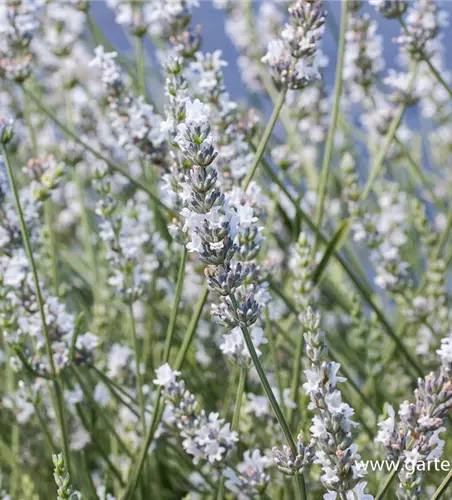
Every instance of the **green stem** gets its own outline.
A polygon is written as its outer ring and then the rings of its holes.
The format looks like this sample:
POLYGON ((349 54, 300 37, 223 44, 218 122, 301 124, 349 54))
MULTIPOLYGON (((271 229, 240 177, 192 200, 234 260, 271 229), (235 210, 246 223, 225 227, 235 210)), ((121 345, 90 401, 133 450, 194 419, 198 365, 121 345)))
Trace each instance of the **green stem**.
POLYGON ((276 341, 275 336, 273 332, 272 325, 269 313, 267 307, 264 312, 265 320, 265 330, 268 341, 271 354, 273 362, 275 374, 275 378, 279 392, 281 396, 281 405, 283 410, 286 410, 284 403, 283 396, 283 386, 281 376, 279 369, 279 362, 277 356, 276 341))
POLYGON ((432 497, 431 500, 439 500, 443 495, 452 481, 452 469, 451 469, 446 477, 436 491, 432 497))
POLYGON ((424 57, 423 59, 427 64, 434 75, 437 79, 439 83, 443 86, 450 96, 452 99, 452 90, 447 83, 443 78, 439 71, 436 68, 431 61, 430 58, 424 57))
POLYGON ((57 246, 55 235, 52 224, 52 210, 51 199, 45 201, 44 206, 44 213, 45 221, 47 226, 49 237, 49 241, 51 254, 52 266, 52 277, 55 296, 59 298, 59 275, 58 271, 57 246))
POLYGON ((99 299, 99 295, 98 291, 99 283, 99 275, 95 250, 93 245, 88 213, 84 201, 84 190, 81 179, 77 171, 77 167, 75 167, 74 177, 77 189, 77 195, 80 206, 80 214, 84 236, 83 236, 85 247, 85 253, 87 254, 93 274, 94 278, 92 282, 92 291, 95 304, 99 299))
POLYGON ((268 122, 266 128, 257 148, 250 170, 247 175, 243 183, 242 188, 245 192, 246 191, 256 171, 272 133, 275 125, 278 119, 279 114, 284 103, 288 88, 284 87, 281 91, 272 113, 268 122))
POLYGON ((37 302, 44 335, 46 350, 49 361, 51 373, 54 378, 53 383, 56 399, 56 403, 57 407, 55 413, 58 419, 61 434, 63 442, 63 449, 68 468, 70 471, 70 466, 69 443, 65 420, 64 401, 60 383, 57 379, 57 372, 53 356, 51 341, 46 319, 44 307, 44 301, 41 292, 40 284, 27 227, 20 201, 20 198, 8 152, 4 144, 1 147, 14 200, 19 220, 20 229, 33 277, 37 302))
POLYGON ((182 251, 181 258, 179 266, 176 289, 173 306, 171 313, 170 319, 167 330, 166 335, 163 357, 163 364, 169 360, 171 346, 174 335, 176 321, 178 313, 185 275, 185 270, 187 259, 187 250, 185 246, 182 251))
POLYGON ((424 173, 422 169, 416 162, 413 158, 410 152, 403 142, 395 135, 394 137, 395 141, 402 151, 404 156, 407 160, 409 166, 409 170, 411 174, 414 179, 419 181, 428 192, 431 198, 438 208, 445 209, 444 204, 436 195, 429 181, 424 173))
POLYGON ((142 377, 140 369, 140 351, 136 328, 132 302, 129 302, 128 307, 129 305, 130 328, 131 334, 134 350, 135 364, 136 378, 136 387, 138 398, 139 403, 140 415, 142 426, 143 435, 146 431, 145 408, 145 402, 144 398, 142 377))
MULTIPOLYGON (((297 342, 295 349, 295 355, 293 373, 292 379, 292 383, 290 387, 290 399, 295 402, 298 408, 299 395, 300 383, 301 361, 303 354, 304 341, 302 333, 298 333, 297 342)), ((293 426, 295 413, 293 408, 289 408, 287 418, 291 427, 293 426)))
MULTIPOLYGON (((59 451, 58 450, 53 442, 53 438, 50 430, 49 429, 47 420, 44 418, 39 409, 38 405, 36 401, 34 401, 33 404, 37 418, 45 436, 47 443, 52 451, 53 452, 59 451)), ((33 397, 33 394, 30 394, 31 397, 33 397)))
MULTIPOLYGON (((291 450, 295 457, 297 454, 297 448, 288 424, 276 399, 266 376, 254 347, 248 328, 243 323, 240 327, 255 368, 258 374, 267 396, 273 409, 291 450)), ((301 500, 307 500, 306 486, 303 474, 296 474, 295 479, 295 489, 297 497, 301 500)), ((230 297, 233 307, 237 311, 239 307, 235 295, 231 292, 230 297)))
MULTIPOLYGON (((59 297, 58 257, 57 259, 56 240, 52 222, 52 203, 50 199, 45 201, 44 206, 44 214, 45 222, 48 231, 51 257, 52 267, 52 277, 55 296, 59 297)), ((32 148, 33 156, 37 159, 39 155, 36 134, 31 118, 28 102, 28 97, 25 92, 22 92, 24 118, 28 131, 32 148)))
MULTIPOLYGON (((95 448, 106 464, 120 482, 123 485, 123 481, 120 473, 116 467, 112 462, 108 454, 99 440, 98 435, 95 430, 91 427, 87 417, 83 411, 81 405, 77 403, 76 408, 77 414, 83 426, 90 436, 95 448)), ((86 462, 84 465, 88 477, 90 477, 90 468, 86 462)), ((96 488, 92 487, 92 493, 95 493, 95 489, 96 488)), ((87 459, 86 458, 86 454, 83 454, 83 458, 87 459)), ((90 484, 90 481, 87 482, 90 484)))
POLYGON ((159 197, 154 194, 150 189, 138 180, 134 179, 128 171, 126 166, 123 166, 111 160, 103 154, 95 149, 82 139, 73 131, 59 120, 55 114, 29 89, 24 86, 23 89, 26 94, 32 99, 41 110, 45 114, 67 135, 100 160, 104 161, 111 169, 120 173, 125 177, 137 188, 142 190, 147 193, 149 197, 155 201, 158 206, 172 217, 177 217, 175 213, 161 201, 159 197))
POLYGON ((385 496, 388 490, 398 471, 397 469, 392 471, 391 472, 386 479, 378 493, 375 498, 375 500, 382 500, 385 496))
POLYGON ((123 500, 130 500, 132 499, 138 485, 139 479, 144 467, 145 462, 148 454, 148 450, 156 430, 163 414, 164 405, 161 405, 162 389, 160 386, 156 395, 156 401, 154 407, 154 411, 153 415, 144 444, 143 445, 136 463, 133 467, 123 494, 121 498, 123 500))
MULTIPOLYGON (((132 458, 132 454, 118 434, 114 426, 110 421, 105 412, 102 408, 99 408, 98 414, 104 423, 105 426, 110 432, 120 447, 123 453, 124 453, 130 458, 132 458)), ((97 408, 98 406, 91 392, 91 390, 79 372, 79 367, 72 367, 72 372, 83 391, 84 395, 87 399, 91 408, 97 408)))
MULTIPOLYGON (((290 395, 291 400, 296 403, 296 408, 300 407, 299 406, 299 388, 300 380, 301 364, 301 360, 303 355, 304 341, 303 335, 299 332, 297 340, 295 353, 293 373, 290 395)), ((294 408, 289 408, 288 413, 288 421, 290 426, 292 427, 294 423, 293 421, 295 416, 294 408)))
MULTIPOLYGON (((361 201, 367 198, 371 191, 375 180, 379 174, 384 164, 386 158, 394 139, 395 135, 402 120, 406 107, 404 103, 401 103, 398 107, 392 120, 383 142, 379 149, 379 152, 370 172, 365 186, 360 198, 361 201)), ((417 74, 417 66, 414 71, 411 79, 408 85, 407 92, 410 92, 416 80, 417 74)))
MULTIPOLYGON (((152 419, 143 445, 140 451, 136 464, 133 468, 133 472, 130 476, 121 500, 130 500, 133 496, 138 485, 139 479, 144 467, 149 448, 159 423, 163 415, 164 405, 161 404, 162 394, 162 390, 160 386, 156 395, 152 419)), ((179 268, 175 295, 172 312, 167 330, 162 364, 168 362, 176 321, 181 296, 183 287, 187 257, 187 251, 184 245, 181 257, 179 268)))
POLYGON ((306 487, 304 481, 303 476, 299 474, 296 474, 294 478, 295 480, 295 491, 296 499, 298 500, 302 500, 307 498, 306 487))
MULTIPOLYGON (((262 385, 285 436, 287 442, 294 456, 298 455, 297 447, 292 435, 288 424, 276 399, 261 364, 253 344, 249 330, 244 324, 239 324, 242 332, 249 352, 255 368, 260 379, 262 385)), ((238 311, 239 305, 235 296, 232 292, 229 296, 235 311, 238 311)), ((301 474, 296 484, 301 487, 304 483, 304 478, 301 474)), ((307 497, 303 496, 301 497, 304 499, 307 497)))
MULTIPOLYGON (((331 164, 331 160, 333 151, 335 134, 338 121, 341 97, 343 84, 342 77, 344 62, 347 23, 348 19, 348 0, 343 0, 341 10, 341 23, 338 47, 337 62, 335 80, 335 87, 333 101, 333 106, 331 122, 328 132, 322 166, 321 174, 318 189, 318 195, 316 215, 315 221, 317 226, 321 229, 326 194, 331 164)), ((318 241, 316 237, 312 251, 314 256, 317 248, 318 241)))
POLYGON ((246 381, 247 375, 247 366, 242 366, 240 370, 239 383, 238 385, 236 397, 234 409, 232 421, 231 428, 234 432, 238 430, 242 402, 246 381))
MULTIPOLYGON (((74 176, 77 192, 77 196, 80 207, 80 215, 84 236, 85 252, 89 260, 94 278, 92 282, 92 291, 95 305, 98 301, 99 297, 97 292, 99 284, 99 274, 98 272, 96 256, 93 243, 91 237, 91 231, 88 213, 85 203, 85 197, 83 180, 79 174, 77 167, 75 164, 74 169, 74 176)), ((72 113, 72 103, 70 95, 66 95, 66 101, 67 119, 70 127, 72 128, 73 124, 72 113)))
MULTIPOLYGON (((247 366, 241 366, 240 370, 239 381, 236 396, 231 428, 232 431, 237 431, 239 425, 241 408, 243 396, 244 391, 246 382, 247 374, 247 366)), ((217 495, 217 500, 222 500, 224 497, 224 492, 225 478, 226 477, 222 476, 220 482, 217 495)))
MULTIPOLYGON (((22 474, 21 473, 19 464, 20 462, 20 432, 18 420, 14 419, 11 430, 11 455, 8 456, 7 462, 11 464, 10 488, 12 499, 18 496, 20 478, 22 474)), ((13 393, 15 388, 14 372, 10 369, 8 369, 6 374, 7 378, 7 388, 8 392, 13 393)))
POLYGON ((32 152, 34 157, 37 158, 38 156, 38 150, 36 134, 32 123, 30 110, 29 109, 27 96, 26 96, 25 92, 22 92, 23 106, 24 120, 27 127, 31 145, 32 152))
POLYGON ((142 95, 146 98, 146 76, 145 69, 144 46, 144 37, 140 36, 136 36, 136 49, 137 69, 138 91, 142 95))
POLYGON ((182 367, 183 363, 186 358, 187 353, 190 346, 194 337, 196 330, 198 324, 205 304, 208 296, 209 291, 205 285, 203 290, 198 303, 194 314, 188 326, 174 364, 174 369, 179 371, 182 367))

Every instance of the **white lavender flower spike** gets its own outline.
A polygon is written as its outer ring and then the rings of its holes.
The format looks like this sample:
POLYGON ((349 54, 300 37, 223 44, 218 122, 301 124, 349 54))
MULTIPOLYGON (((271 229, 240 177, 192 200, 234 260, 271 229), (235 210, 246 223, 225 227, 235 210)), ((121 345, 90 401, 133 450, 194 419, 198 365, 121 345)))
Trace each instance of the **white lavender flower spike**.
POLYGON ((450 418, 452 407, 452 162, 452 85, 450 5, 432 0, 344 1, 158 0, 4 0, 0 2, 0 440, 0 499, 77 499, 296 500, 447 499, 452 493, 450 418))

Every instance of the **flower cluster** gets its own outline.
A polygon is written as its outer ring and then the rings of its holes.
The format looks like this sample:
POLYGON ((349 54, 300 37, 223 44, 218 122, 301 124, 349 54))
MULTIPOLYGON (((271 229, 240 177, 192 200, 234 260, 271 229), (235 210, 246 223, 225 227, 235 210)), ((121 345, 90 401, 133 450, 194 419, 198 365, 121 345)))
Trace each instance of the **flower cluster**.
POLYGON ((270 480, 270 477, 267 471, 270 465, 271 461, 267 455, 262 455, 259 450, 255 449, 245 451, 242 462, 237 465, 237 472, 230 468, 228 468, 223 472, 227 480, 225 484, 228 489, 240 497, 240 495, 247 497, 264 493, 270 480))
POLYGON ((401 461, 408 466, 399 473, 400 482, 398 494, 399 498, 415 498, 422 498, 422 491, 423 471, 418 467, 414 467, 420 462, 426 462, 440 458, 443 452, 444 442, 439 435, 445 431, 445 423, 447 412, 452 408, 451 353, 451 336, 442 340, 441 348, 437 352, 441 360, 441 366, 438 372, 429 374, 423 379, 419 379, 414 403, 406 401, 399 408, 397 421, 395 412, 391 405, 387 407, 388 418, 379 424, 380 429, 376 439, 384 449, 387 459, 401 461))
POLYGON ((37 16, 37 2, 33 1, 8 1, 3 3, 0 7, 0 76, 19 82, 25 81, 30 75, 32 70, 31 66, 32 54, 30 47, 34 34, 39 27, 37 16))
POLYGON ((97 205, 96 212, 101 218, 99 235, 105 247, 106 253, 106 258, 111 265, 111 273, 108 279, 108 283, 116 293, 120 294, 128 304, 134 302, 143 294, 146 285, 151 279, 155 270, 159 267, 158 254, 166 249, 167 244, 156 232, 153 236, 148 232, 149 228, 154 226, 154 216, 148 206, 146 199, 138 194, 135 199, 130 199, 124 208, 119 214, 118 205, 113 192, 111 180, 104 168, 100 166, 96 173, 96 187, 101 195, 100 199, 97 205))
POLYGON ((153 382, 163 389, 164 396, 170 407, 170 415, 168 419, 168 424, 176 428, 180 434, 184 450, 193 457, 193 462, 197 465, 202 459, 212 464, 223 462, 225 457, 234 447, 239 438, 236 432, 230 430, 230 425, 215 412, 207 414, 204 410, 199 410, 199 404, 195 396, 186 389, 184 381, 177 378, 181 373, 173 370, 166 364, 156 370, 157 377, 153 382))
POLYGON ((408 2, 405 0, 370 0, 370 4, 374 6, 376 10, 384 16, 388 18, 398 18, 403 15, 406 10, 408 6, 408 2))
POLYGON ((111 123, 120 144, 134 158, 137 153, 140 158, 154 161, 158 163, 165 153, 165 136, 161 126, 161 117, 155 113, 152 105, 146 103, 143 96, 136 98, 127 90, 122 70, 115 62, 116 52, 106 53, 102 45, 95 48, 95 57, 89 65, 101 68, 102 80, 108 101, 111 123))
POLYGON ((52 456, 52 457, 55 468, 54 473, 54 477, 56 484, 58 488, 57 495, 57 500, 79 500, 81 497, 80 493, 74 490, 71 484, 71 479, 66 467, 64 459, 62 454, 55 455, 52 456))
POLYGON ((262 62, 268 64, 276 80, 283 85, 293 89, 299 89, 305 87, 319 78, 319 52, 318 45, 324 33, 325 13, 322 0, 310 0, 306 2, 301 1, 295 2, 289 9, 290 21, 281 33, 281 37, 270 41, 266 55, 262 58, 262 62))
POLYGON ((239 260, 241 252, 248 261, 256 256, 262 240, 257 229, 252 228, 256 221, 251 210, 245 206, 234 207, 233 200, 222 192, 217 185, 218 173, 212 164, 217 155, 211 133, 211 126, 201 101, 186 102, 185 121, 178 125, 177 143, 187 161, 192 166, 186 175, 181 196, 185 205, 180 214, 185 218, 184 230, 190 235, 190 240, 187 244, 187 249, 192 252, 197 252, 200 258, 208 266, 205 271, 209 288, 220 295, 222 301, 213 310, 220 323, 230 328, 243 325, 248 327, 257 321, 259 305, 253 292, 247 292, 243 285, 247 276, 253 273, 254 269, 253 265, 239 260), (237 290, 245 292, 241 295, 239 304, 235 304, 235 295, 237 290))
POLYGON ((185 27, 189 20, 190 12, 192 8, 198 6, 198 0, 152 0, 148 2, 137 2, 133 0, 107 0, 107 4, 113 9, 116 15, 116 23, 127 26, 135 36, 143 36, 147 33, 153 36, 157 36, 168 38, 185 27))
POLYGON ((447 14, 443 11, 439 9, 437 5, 429 0, 418 0, 411 5, 407 12, 404 26, 401 34, 395 41, 399 44, 414 58, 421 59, 431 52, 434 45, 433 42, 438 35, 442 27, 447 26, 447 14))
MULTIPOLYGON (((302 319, 305 331, 306 353, 312 364, 311 369, 305 371, 307 381, 303 386, 311 401, 309 408, 316 411, 312 422, 311 433, 317 445, 316 458, 316 463, 321 464, 324 474, 321 478, 322 482, 329 491, 342 494, 352 491, 356 488, 361 491, 363 487, 360 482, 364 474, 355 464, 356 460, 360 458, 353 436, 353 428, 357 426, 356 422, 350 419, 354 413, 353 408, 343 401, 341 392, 337 388, 337 383, 344 382, 345 378, 338 376, 340 365, 326 360, 327 352, 324 333, 320 328, 320 316, 308 308, 306 315, 302 319)), ((327 498, 336 498, 335 493, 331 493, 327 498)))
POLYGON ((31 159, 24 171, 32 179, 31 184, 31 194, 34 199, 38 201, 43 201, 50 197, 51 192, 57 188, 65 171, 65 165, 62 163, 57 161, 54 156, 50 155, 46 158, 42 159, 31 159))
POLYGON ((295 296, 300 310, 304 311, 309 305, 313 292, 314 284, 313 286, 312 278, 313 270, 311 264, 311 249, 307 239, 307 235, 302 232, 299 236, 294 255, 291 264, 295 278, 293 284, 295 296))

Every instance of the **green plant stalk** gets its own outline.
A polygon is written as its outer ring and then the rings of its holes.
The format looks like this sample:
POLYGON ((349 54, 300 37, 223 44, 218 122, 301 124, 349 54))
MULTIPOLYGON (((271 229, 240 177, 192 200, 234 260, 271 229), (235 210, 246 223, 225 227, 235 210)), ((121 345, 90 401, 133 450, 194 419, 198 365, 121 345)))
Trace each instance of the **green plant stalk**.
MULTIPOLYGON (((304 341, 303 334, 299 331, 296 343, 293 373, 290 392, 290 398, 296 405, 297 410, 299 406, 299 391, 300 383, 301 363, 302 355, 303 357, 304 341)), ((295 414, 294 408, 288 408, 287 419, 291 428, 293 427, 295 414)), ((282 399, 282 393, 281 396, 282 399)))
POLYGON ((436 195, 423 171, 413 158, 410 152, 400 139, 395 135, 394 137, 395 141, 402 151, 409 164, 409 171, 414 179, 419 181, 428 192, 431 197, 433 201, 439 209, 445 209, 444 204, 436 195))
POLYGON ((431 500, 439 500, 444 494, 451 483, 452 481, 452 469, 451 469, 444 480, 442 482, 432 497, 431 500))
POLYGON ((30 140, 31 147, 34 157, 37 158, 38 156, 38 148, 36 134, 32 123, 30 111, 28 104, 28 100, 25 92, 23 90, 22 94, 23 106, 24 120, 27 127, 28 132, 30 140))
MULTIPOLYGON (((241 324, 240 327, 246 344, 255 368, 260 379, 262 385, 284 434, 287 442, 294 456, 298 456, 297 447, 292 435, 288 424, 276 399, 261 364, 253 344, 249 330, 245 325, 241 324)), ((296 478, 296 488, 300 489, 301 499, 306 500, 305 484, 303 475, 298 475, 296 478)), ((239 305, 233 292, 229 296, 235 311, 239 310, 239 305)))
MULTIPOLYGON (((125 400, 122 395, 117 384, 116 384, 104 374, 101 375, 102 372, 96 371, 95 372, 107 387, 110 393, 117 402, 123 405, 127 408, 139 419, 140 417, 139 410, 137 411, 135 407, 139 406, 138 402, 132 398, 128 401, 125 400)), ((145 412, 150 412, 147 408, 145 412)), ((90 368, 95 370, 92 366, 90 368)))
MULTIPOLYGON (((146 364, 147 369, 154 371, 156 366, 154 354, 151 349, 151 347, 154 343, 154 339, 155 313, 154 305, 152 300, 146 303, 145 326, 144 341, 141 358, 141 362, 146 364)), ((154 275, 151 282, 151 297, 154 297, 156 293, 156 276, 154 275)))
MULTIPOLYGON (((57 451, 56 447, 53 441, 52 435, 48 427, 47 423, 45 419, 42 415, 39 409, 37 402, 34 401, 33 404, 35 411, 35 413, 37 417, 46 439, 51 451, 53 452, 57 451)), ((30 394, 31 398, 34 395, 30 394)))
MULTIPOLYGON (((340 102, 343 85, 342 77, 344 62, 346 39, 346 31, 348 22, 348 0, 341 1, 341 21, 338 48, 335 81, 335 87, 333 99, 333 106, 331 122, 329 128, 326 143, 317 195, 317 202, 315 222, 318 227, 321 228, 324 211, 325 200, 327 189, 330 171, 332 155, 334 147, 334 139, 339 116, 340 102)), ((318 244, 318 239, 316 236, 312 250, 312 255, 315 255, 318 244)))
POLYGON ((346 218, 341 224, 332 238, 325 249, 323 256, 320 262, 316 267, 314 271, 313 277, 313 281, 316 285, 319 283, 331 257, 335 254, 333 253, 337 251, 341 248, 351 226, 351 220, 346 218))
MULTIPOLYGON (((139 479, 144 467, 149 447, 162 417, 165 406, 161 404, 162 390, 159 386, 155 400, 153 416, 143 445, 140 451, 137 463, 134 467, 132 473, 130 474, 128 483, 121 498, 124 500, 128 500, 132 498, 138 485, 139 479)), ((181 256, 176 286, 176 291, 171 315, 166 334, 162 365, 168 362, 176 321, 184 281, 187 258, 187 250, 184 245, 181 256)))
MULTIPOLYGON (((86 208, 85 199, 85 195, 83 181, 78 172, 77 166, 75 166, 73 175, 77 191, 77 197, 80 207, 80 213, 84 238, 85 252, 89 260, 93 275, 94 278, 91 285, 95 305, 99 300, 99 295, 98 291, 99 283, 99 276, 95 251, 91 236, 91 231, 88 213, 86 208)), ((71 98, 66 92, 65 99, 68 125, 72 128, 73 124, 73 112, 71 98)))
POLYGON ((165 343, 163 355, 163 364, 168 362, 170 355, 170 351, 174 334, 175 328, 183 287, 185 275, 185 271, 187 260, 188 253, 185 244, 184 246, 181 255, 176 285, 176 291, 173 306, 171 313, 170 319, 166 333, 165 343))
MULTIPOLYGON (((392 144, 396 133, 401 122, 406 108, 405 104, 399 104, 399 105, 386 134, 383 143, 379 149, 379 152, 372 168, 370 172, 365 186, 360 197, 360 201, 366 199, 372 190, 374 182, 379 174, 392 144)), ((412 77, 408 85, 407 92, 411 91, 417 78, 417 66, 413 72, 412 77)))
POLYGON ((52 269, 52 278, 55 296, 59 298, 59 289, 60 285, 59 280, 58 264, 57 255, 57 245, 55 235, 52 224, 52 209, 51 200, 49 199, 44 202, 44 214, 45 222, 47 226, 49 237, 49 241, 51 253, 52 269))
POLYGON ((438 81, 444 88, 448 93, 451 98, 452 98, 452 90, 443 78, 440 73, 436 68, 428 57, 424 56, 423 59, 427 64, 429 68, 434 75, 437 79, 438 81))
MULTIPOLYGON (((20 434, 19 425, 16 418, 14 419, 12 424, 11 435, 11 455, 8 456, 7 462, 11 464, 10 489, 12 498, 17 498, 18 495, 19 483, 21 475, 19 464, 20 442, 20 434)), ((7 389, 10 393, 14 392, 15 388, 14 372, 12 370, 9 364, 6 367, 7 385, 7 389)))
POLYGON ((140 416, 142 428, 142 432, 145 433, 146 432, 145 403, 143 389, 143 385, 142 376, 140 368, 140 349, 136 329, 135 319, 133 309, 133 304, 131 300, 128 305, 128 313, 130 321, 130 330, 134 351, 135 362, 136 380, 136 388, 139 402, 140 416))
MULTIPOLYGON (((98 435, 92 427, 88 421, 87 417, 83 411, 81 405, 77 403, 76 408, 77 414, 84 428, 90 436, 95 448, 106 464, 120 482, 123 483, 123 481, 120 473, 116 467, 112 462, 108 454, 103 447, 103 446, 99 441, 98 435)), ((88 465, 84 463, 87 477, 90 477, 90 469, 88 465)), ((86 458, 86 453, 82 456, 86 458)), ((91 482, 87 480, 88 484, 91 482)), ((95 488, 93 488, 93 489, 95 493, 95 488)))
MULTIPOLYGON (((129 400, 133 402, 135 401, 132 395, 131 395, 123 388, 118 384, 111 379, 105 374, 93 365, 89 366, 96 374, 99 378, 101 380, 107 385, 114 388, 117 391, 121 394, 128 398, 129 400)), ((124 404, 127 404, 122 400, 121 402, 124 404)))
POLYGON ((57 373, 54 361, 52 347, 44 309, 44 302, 41 293, 39 279, 27 227, 22 209, 18 190, 8 152, 4 144, 1 146, 9 180, 19 220, 20 229, 33 277, 38 305, 45 341, 46 350, 53 379, 53 385, 56 398, 56 404, 55 413, 58 419, 61 434, 63 442, 63 449, 68 469, 70 471, 69 441, 65 421, 65 409, 63 396, 60 382, 57 378, 57 373))
POLYGON ((98 414, 103 422, 105 426, 110 432, 123 452, 130 458, 132 458, 132 455, 130 451, 124 443, 118 434, 115 428, 106 415, 104 410, 99 407, 92 394, 90 389, 78 370, 78 367, 72 367, 72 372, 77 381, 82 389, 85 397, 86 396, 91 408, 99 408, 98 414))
POLYGON ((77 470, 81 469, 83 472, 84 485, 83 486, 87 485, 86 487, 86 491, 82 490, 82 497, 92 498, 96 498, 97 496, 96 488, 95 488, 92 477, 89 471, 89 466, 87 462, 86 454, 82 453, 77 464, 77 470))
MULTIPOLYGON (((240 366, 240 372, 239 379, 236 396, 231 428, 232 431, 238 431, 242 401, 246 382, 247 374, 247 366, 240 366)), ((217 495, 217 500, 223 500, 224 496, 225 477, 222 475, 220 482, 217 495)))
MULTIPOLYGON (((49 238, 52 266, 52 277, 55 296, 59 298, 59 287, 58 264, 55 233, 52 224, 52 201, 49 199, 44 202, 44 215, 45 221, 49 234, 49 238)), ((32 122, 28 102, 28 97, 25 92, 22 92, 23 108, 24 118, 29 135, 32 148, 33 156, 37 159, 39 155, 36 134, 32 122)))
POLYGON ((222 399, 222 406, 221 404, 222 411, 221 416, 226 419, 228 415, 228 411, 230 403, 232 399, 232 396, 236 394, 235 387, 235 383, 239 376, 239 367, 236 363, 233 367, 232 371, 228 374, 226 386, 224 390, 224 396, 222 399))
POLYGON ((181 369, 186 358, 187 353, 190 346, 194 337, 196 330, 198 324, 205 304, 209 293, 207 286, 204 286, 203 290, 199 299, 197 306, 188 326, 174 364, 174 369, 179 370, 181 369))
POLYGON ((265 149, 278 119, 279 114, 284 104, 288 88, 284 87, 281 91, 272 113, 268 122, 266 128, 257 148, 250 170, 247 175, 242 185, 242 189, 246 191, 255 173, 263 155, 264 155, 265 149))
POLYGON ((381 500, 385 497, 388 490, 398 471, 397 469, 392 471, 391 472, 387 477, 381 488, 378 492, 375 498, 375 500, 381 500))
MULTIPOLYGON (((273 333, 271 321, 268 311, 267 307, 264 312, 265 322, 265 330, 268 341, 274 367, 275 373, 275 379, 277 384, 278 390, 281 395, 283 394, 283 386, 280 372, 278 368, 279 364, 277 357, 276 341, 275 336, 273 333)), ((281 405, 284 412, 286 410, 283 398, 281 396, 281 405)))
POLYGON ((154 407, 154 410, 152 418, 145 441, 140 451, 137 461, 134 465, 131 472, 123 494, 121 498, 123 500, 131 500, 137 488, 141 473, 142 473, 147 456, 149 447, 151 443, 159 423, 163 415, 164 405, 161 405, 162 389, 160 386, 157 391, 154 407))
POLYGON ((146 83, 145 60, 144 53, 144 36, 136 36, 136 51, 137 69, 138 91, 146 100, 147 96, 146 83))
POLYGON ((127 167, 119 164, 111 160, 103 154, 92 147, 67 126, 60 121, 53 111, 52 111, 29 89, 24 86, 23 89, 26 94, 32 99, 41 110, 45 114, 61 129, 64 134, 71 138, 79 144, 86 150, 93 154, 97 158, 103 161, 113 170, 120 173, 125 177, 137 188, 142 190, 147 193, 150 198, 153 199, 160 208, 173 218, 178 216, 168 207, 146 186, 138 180, 133 178, 127 170, 127 167))

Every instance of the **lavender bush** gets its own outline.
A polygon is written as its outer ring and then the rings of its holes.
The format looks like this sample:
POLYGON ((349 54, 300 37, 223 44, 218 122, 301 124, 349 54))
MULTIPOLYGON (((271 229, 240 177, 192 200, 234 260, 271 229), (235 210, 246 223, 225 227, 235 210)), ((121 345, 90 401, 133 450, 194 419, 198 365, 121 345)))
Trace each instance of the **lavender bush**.
POLYGON ((355 1, 342 0, 339 27, 322 0, 279 1, 214 0, 238 54, 238 65, 249 100, 236 102, 228 91, 223 72, 228 63, 219 49, 209 53, 204 48, 202 26, 196 26, 191 13, 206 6, 197 0, 105 0, 130 40, 133 50, 119 54, 95 20, 89 0, 4 0, 0 6, 0 369, 1 373, 0 498, 14 500, 58 499, 145 500, 251 499, 402 500, 450 498, 452 439, 448 439, 452 401, 452 321, 450 288, 452 209, 452 75, 447 69, 447 14, 432 0, 355 1), (384 61, 382 32, 387 25, 398 26, 397 61, 384 61), (336 37, 337 57, 329 62, 323 48, 326 35, 336 37), (332 90, 323 79, 329 67, 336 73, 332 90), (442 459, 443 468, 429 468, 442 459))

